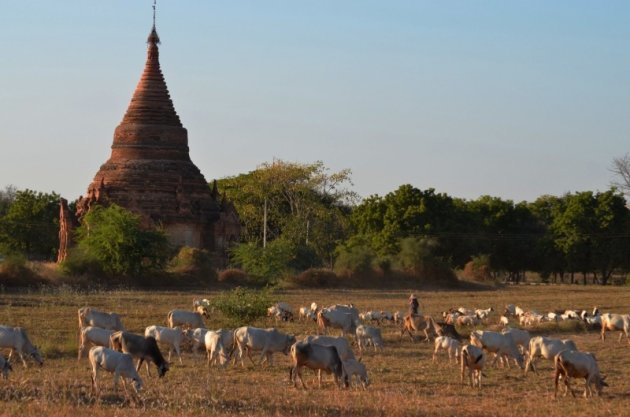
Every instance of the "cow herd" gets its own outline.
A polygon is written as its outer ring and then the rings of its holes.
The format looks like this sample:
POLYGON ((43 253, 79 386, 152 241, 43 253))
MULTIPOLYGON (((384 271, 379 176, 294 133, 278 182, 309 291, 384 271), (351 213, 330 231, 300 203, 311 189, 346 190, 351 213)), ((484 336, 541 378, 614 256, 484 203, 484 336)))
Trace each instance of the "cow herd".
MULTIPOLYGON (((434 346, 432 359, 435 363, 441 350, 447 352, 449 360, 460 364, 462 382, 467 378, 470 385, 481 389, 484 368, 489 366, 510 367, 511 361, 524 371, 525 375, 530 371, 537 372, 536 362, 540 357, 553 362, 555 395, 561 380, 565 386, 565 396, 569 391, 575 396, 569 382, 574 379, 585 379, 584 395, 600 394, 606 382, 600 371, 594 354, 580 351, 573 340, 530 335, 529 330, 508 326, 512 320, 530 329, 545 321, 581 320, 587 328, 601 328, 601 340, 605 339, 605 331, 618 331, 627 338, 630 328, 630 316, 610 313, 601 314, 596 307, 591 313, 583 310, 565 310, 542 314, 532 311, 526 311, 515 305, 507 305, 502 316, 493 318, 494 309, 453 309, 443 312, 440 321, 428 315, 378 311, 360 312, 353 304, 336 304, 322 309, 315 303, 299 309, 298 319, 315 322, 317 331, 300 339, 277 328, 260 328, 245 326, 234 329, 208 330, 203 319, 211 314, 210 302, 206 299, 193 301, 193 311, 178 309, 169 311, 166 317, 168 327, 149 325, 141 335, 126 331, 119 314, 100 311, 88 306, 78 309, 79 335, 78 361, 87 355, 90 363, 93 393, 98 397, 100 393, 98 381, 100 370, 114 374, 114 390, 121 379, 127 395, 127 381, 131 382, 133 399, 137 400, 144 383, 139 371, 143 362, 150 377, 150 365, 155 367, 158 377, 164 377, 169 370, 172 352, 182 364, 181 354, 185 346, 190 346, 196 358, 201 347, 206 351, 208 365, 228 366, 240 362, 244 368, 246 356, 252 364, 267 364, 272 367, 275 352, 290 355, 289 381, 296 387, 308 388, 301 375, 304 367, 318 372, 318 385, 322 385, 322 373, 331 374, 338 387, 359 386, 366 390, 370 383, 366 366, 353 352, 353 344, 361 354, 370 348, 376 353, 383 352, 384 344, 381 326, 387 322, 399 327, 401 341, 406 333, 415 341, 419 333, 427 343, 433 339, 434 346), (161 349, 168 348, 168 360, 163 356, 161 349), (331 331, 340 331, 340 336, 327 335, 331 331), (488 330, 493 327, 504 327, 499 331, 488 330), (470 336, 463 338, 462 332, 468 332, 470 336)), ((9 348, 11 352, 7 360, 0 353, 0 371, 6 380, 11 370, 11 355, 15 352, 26 367, 25 356, 29 356, 41 366, 43 361, 39 350, 32 344, 24 328, 0 326, 0 348, 9 348)), ((288 303, 280 302, 268 308, 268 315, 278 322, 294 320, 293 310, 288 303)))

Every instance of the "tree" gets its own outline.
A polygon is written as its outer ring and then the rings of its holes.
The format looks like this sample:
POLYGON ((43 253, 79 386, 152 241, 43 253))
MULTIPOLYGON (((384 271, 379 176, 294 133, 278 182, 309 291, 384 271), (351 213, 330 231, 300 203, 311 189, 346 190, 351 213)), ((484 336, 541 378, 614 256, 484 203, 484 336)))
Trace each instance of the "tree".
POLYGON ((107 207, 96 205, 83 217, 81 226, 77 230, 78 249, 90 259, 96 260, 103 271, 113 274, 121 274, 126 275, 143 273, 148 270, 163 268, 168 259, 169 249, 166 236, 162 231, 143 228, 139 216, 119 206, 113 204, 107 207))
POLYGON ((5 215, 15 199, 17 191, 16 187, 12 185, 7 185, 4 190, 0 190, 0 217, 5 215))
POLYGON ((611 166, 610 171, 615 174, 617 178, 613 181, 612 185, 617 188, 623 192, 627 195, 630 195, 630 153, 626 153, 623 157, 614 158, 611 166))
POLYGON ((59 225, 58 221, 59 213, 59 195, 55 193, 43 193, 30 190, 16 191, 8 186, 3 195, 9 202, 13 193, 13 199, 4 216, 0 218, 0 244, 4 251, 20 253, 30 258, 49 260, 54 258, 59 245, 58 238, 59 225))
POLYGON ((309 164, 293 163, 275 159, 272 163, 264 163, 255 170, 248 173, 222 179, 218 181, 219 188, 225 191, 227 198, 233 202, 243 225, 243 241, 263 246, 276 239, 281 238, 295 247, 308 246, 316 253, 320 263, 331 265, 336 244, 346 236, 350 206, 356 198, 356 194, 348 189, 346 185, 351 184, 349 170, 330 173, 321 161, 309 164))

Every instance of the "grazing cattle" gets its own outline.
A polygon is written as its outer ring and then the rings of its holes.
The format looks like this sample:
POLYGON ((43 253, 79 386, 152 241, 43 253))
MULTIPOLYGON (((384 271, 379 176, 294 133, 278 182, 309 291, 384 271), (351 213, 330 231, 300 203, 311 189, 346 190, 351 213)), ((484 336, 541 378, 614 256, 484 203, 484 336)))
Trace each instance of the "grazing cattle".
POLYGON ((489 317, 492 312, 494 312, 494 310, 491 306, 490 308, 484 309, 476 309, 474 313, 474 314, 482 320, 484 320, 489 317))
POLYGON ((383 341, 380 329, 379 328, 362 325, 359 325, 356 330, 356 335, 358 347, 361 353, 366 345, 367 346, 368 341, 372 343, 375 352, 378 349, 382 351, 383 349, 383 341))
POLYGON ((523 309, 518 306, 516 306, 513 304, 507 304, 505 308, 504 315, 508 316, 519 317, 526 313, 523 309))
POLYGON ((272 355, 276 352, 281 352, 287 355, 292 344, 295 343, 295 336, 283 333, 274 328, 266 329, 257 328, 248 326, 244 326, 235 330, 234 337, 237 346, 239 350, 239 357, 243 368, 244 366, 243 355, 245 351, 253 365, 254 363, 250 353, 253 351, 261 351, 259 364, 261 364, 266 360, 270 367, 272 364, 272 355))
POLYGON ((8 379, 9 373, 9 372, 13 370, 11 365, 9 361, 6 359, 4 357, 1 353, 0 356, 0 371, 2 374, 3 379, 8 379))
POLYGON ((340 309, 330 309, 326 308, 319 311, 317 314, 318 334, 322 332, 326 335, 328 327, 335 328, 339 328, 342 332, 342 337, 349 333, 354 334, 358 325, 358 321, 353 314, 340 309))
POLYGON ((310 308, 306 307, 300 307, 298 311, 298 319, 301 320, 306 320, 311 312, 310 308))
POLYGON ((575 344, 572 340, 566 339, 562 340, 540 336, 535 336, 530 339, 528 357, 525 369, 525 375, 530 368, 536 373, 537 373, 536 367, 534 365, 535 360, 539 357, 552 361, 557 354, 564 350, 578 350, 575 344))
POLYGON ((145 337, 154 337, 158 343, 168 345, 169 351, 168 361, 170 362, 172 351, 174 349, 179 359, 180 364, 182 364, 181 353, 181 345, 186 339, 184 332, 178 327, 172 328, 154 325, 146 328, 144 334, 145 337))
POLYGON ((380 325, 382 318, 382 316, 380 311, 368 311, 368 312, 361 314, 360 315, 360 319, 364 322, 375 322, 380 325))
POLYGON ((90 307, 83 307, 78 310, 79 329, 89 326, 102 328, 104 329, 118 331, 124 331, 125 329, 121 321, 121 315, 114 313, 109 313, 96 310, 90 307))
MULTIPOLYGON (((339 386, 339 380, 343 381, 344 386, 348 386, 348 379, 345 373, 342 361, 335 346, 323 346, 318 344, 301 341, 294 344, 290 348, 291 351, 292 365, 289 376, 295 387, 298 387, 295 379, 297 375, 304 389, 307 389, 306 385, 303 380, 301 373, 302 367, 307 367, 314 370, 323 371, 334 374, 335 381, 339 386)), ((321 373, 319 373, 318 381, 321 388, 321 373)))
POLYGON ((499 320, 499 324, 505 327, 509 325, 509 320, 507 316, 503 315, 502 315, 499 320))
POLYGON ((88 346, 98 346, 109 347, 110 337, 114 331, 90 326, 88 326, 81 329, 80 338, 80 343, 78 351, 78 360, 81 359, 88 346))
POLYGON ((151 336, 147 337, 127 332, 119 331, 112 334, 110 338, 110 347, 115 350, 130 354, 134 357, 139 359, 135 370, 139 370, 142 362, 147 361, 146 368, 150 376, 148 362, 153 362, 156 366, 158 370, 158 376, 163 377, 169 369, 169 364, 163 357, 160 351, 155 338, 151 336))
POLYGON ((356 375, 357 380, 363 388, 363 389, 367 389, 370 383, 366 368, 364 364, 360 360, 352 359, 348 359, 350 360, 343 361, 343 365, 346 376, 347 374, 348 381, 351 385, 354 381, 356 375))
POLYGON ((464 382, 465 372, 467 368, 469 372, 469 382, 471 387, 477 386, 480 390, 481 388, 482 371, 485 364, 486 357, 483 350, 473 345, 467 345, 462 348, 460 360, 461 366, 461 381, 464 382))
POLYGON ((43 365, 43 360, 39 351, 31 342, 28 337, 26 330, 21 327, 16 327, 0 326, 0 348, 9 348, 10 351, 8 359, 10 360, 14 351, 17 352, 25 368, 28 367, 23 355, 30 355, 40 366, 43 365))
POLYGON ((507 327, 500 332, 503 334, 509 335, 512 338, 516 345, 521 347, 523 352, 527 351, 529 347, 529 343, 531 336, 529 332, 525 330, 514 328, 507 327))
POLYGON ((557 313, 553 312, 550 312, 546 315, 546 319, 549 321, 553 321, 557 322, 561 320, 561 316, 557 313))
POLYGON ((433 362, 435 362, 437 358, 437 354, 439 350, 446 350, 449 358, 449 363, 454 356, 456 363, 458 362, 461 346, 460 342, 454 339, 447 336, 437 336, 434 341, 435 347, 433 355, 433 362))
POLYGON ((284 302, 277 302, 276 304, 268 308, 268 317, 273 317, 277 320, 288 321, 293 320, 293 310, 288 303, 284 302))
POLYGON ((397 324, 402 324, 405 315, 404 312, 400 311, 396 311, 393 316, 394 318, 394 323, 397 324))
POLYGON ((193 299, 193 310, 196 311, 197 307, 202 307, 209 308, 211 304, 211 302, 207 299, 193 299))
POLYGON ((470 316, 475 315, 475 310, 462 307, 459 307, 456 311, 465 316, 470 316))
POLYGON ((204 343, 207 352, 208 366, 215 364, 221 364, 225 366, 228 364, 233 350, 234 340, 234 330, 220 329, 216 331, 208 331, 205 335, 204 343))
POLYGON ((325 336, 317 335, 319 336, 307 336, 304 340, 305 342, 317 344, 324 346, 333 346, 336 348, 339 355, 342 361, 346 361, 350 359, 355 359, 355 356, 353 352, 349 342, 345 337, 341 337, 325 336))
POLYGON ((470 338, 471 344, 481 348, 496 355, 492 365, 495 365, 498 359, 506 356, 514 358, 521 369, 524 367, 524 361, 523 356, 519 351, 514 341, 511 336, 495 332, 476 330, 471 333, 470 338))
POLYGON ((609 313, 604 313, 606 314, 601 315, 601 340, 605 340, 605 334, 607 330, 612 331, 620 331, 619 339, 619 343, 624 335, 630 344, 629 332, 630 324, 630 315, 626 315, 609 313))
POLYGON ((461 316, 457 317, 456 322, 459 326, 466 326, 473 327, 478 325, 481 324, 481 320, 478 316, 474 315, 459 315, 461 316))
POLYGON ((206 327, 203 321, 202 315, 196 312, 191 312, 191 311, 175 309, 168 312, 167 317, 167 323, 168 327, 173 328, 179 326, 183 328, 189 328, 193 329, 206 327))
POLYGON ((197 328, 195 329, 188 329, 184 330, 184 334, 186 339, 192 342, 192 350, 194 355, 196 356, 197 352, 201 346, 205 346, 205 335, 209 329, 203 328, 197 328))
POLYGON ((602 388, 609 385, 605 381, 605 377, 601 377, 595 356, 590 353, 571 350, 566 350, 557 354, 554 359, 555 367, 554 381, 555 383, 555 391, 554 396, 557 396, 559 378, 562 376, 566 387, 564 396, 570 390, 573 397, 575 397, 575 393, 570 386, 570 378, 585 378, 585 386, 584 397, 592 396, 592 390, 591 385, 595 385, 597 394, 601 395, 602 388))
POLYGON ((391 312, 387 311, 380 311, 382 320, 386 320, 392 323, 394 323, 394 316, 391 312))
POLYGON ((114 374, 114 390, 117 391, 118 385, 118 380, 121 376, 124 382, 125 378, 133 381, 133 387, 136 394, 142 389, 143 382, 133 364, 132 356, 126 353, 118 352, 101 346, 91 347, 89 354, 89 359, 92 370, 92 387, 98 398, 100 392, 98 386, 98 372, 100 368, 114 374))

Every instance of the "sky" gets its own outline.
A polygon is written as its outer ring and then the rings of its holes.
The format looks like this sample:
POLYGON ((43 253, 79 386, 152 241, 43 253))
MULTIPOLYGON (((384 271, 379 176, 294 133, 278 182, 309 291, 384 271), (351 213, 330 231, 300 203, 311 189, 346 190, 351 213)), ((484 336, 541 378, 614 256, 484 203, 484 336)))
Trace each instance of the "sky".
MULTIPOLYGON (((188 131, 191 158, 208 180, 246 173, 273 159, 307 163, 321 160, 332 172, 347 168, 352 169, 353 189, 363 197, 391 192, 404 183, 470 200, 487 194, 516 201, 532 201, 543 194, 560 195, 568 192, 607 190, 614 177, 609 170, 613 158, 630 153, 630 1, 558 1, 282 0, 158 0, 157 29, 161 39, 160 63, 177 112, 188 131)), ((147 36, 152 24, 152 0, 19 0, 0 0, 0 188, 9 185, 60 194, 71 200, 84 193, 101 164, 109 158, 114 129, 120 123, 145 65, 147 36)))

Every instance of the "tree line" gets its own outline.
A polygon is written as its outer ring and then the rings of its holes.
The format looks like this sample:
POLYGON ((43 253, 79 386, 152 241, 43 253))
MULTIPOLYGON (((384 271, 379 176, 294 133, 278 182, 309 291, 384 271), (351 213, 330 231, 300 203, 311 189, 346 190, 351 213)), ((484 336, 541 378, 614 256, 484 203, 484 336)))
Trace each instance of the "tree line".
MULTIPOLYGON (((519 281, 527 270, 537 272, 544 279, 580 279, 606 284, 615 273, 626 274, 630 267, 630 212, 623 193, 624 176, 619 173, 619 187, 603 191, 574 192, 559 196, 544 195, 531 202, 515 202, 487 195, 469 201, 430 189, 425 190, 406 184, 382 196, 372 195, 362 200, 353 192, 350 170, 331 172, 322 162, 298 163, 276 160, 262 165, 250 172, 218 180, 218 186, 234 204, 243 225, 241 241, 230 250, 232 266, 241 268, 258 281, 268 282, 312 268, 334 269, 341 274, 397 271, 451 277, 445 270, 462 269, 476 276, 494 278, 501 274, 509 280, 519 281)), ((149 269, 163 269, 174 252, 167 249, 165 236, 158 230, 143 232, 136 216, 117 206, 90 213, 77 231, 78 244, 73 260, 89 257, 89 264, 102 263, 113 274, 137 274, 149 269)), ((0 192, 0 255, 20 254, 30 259, 54 260, 58 246, 59 194, 20 190, 9 186, 0 192)), ((614 161, 617 172, 623 173, 625 157, 614 161)))

